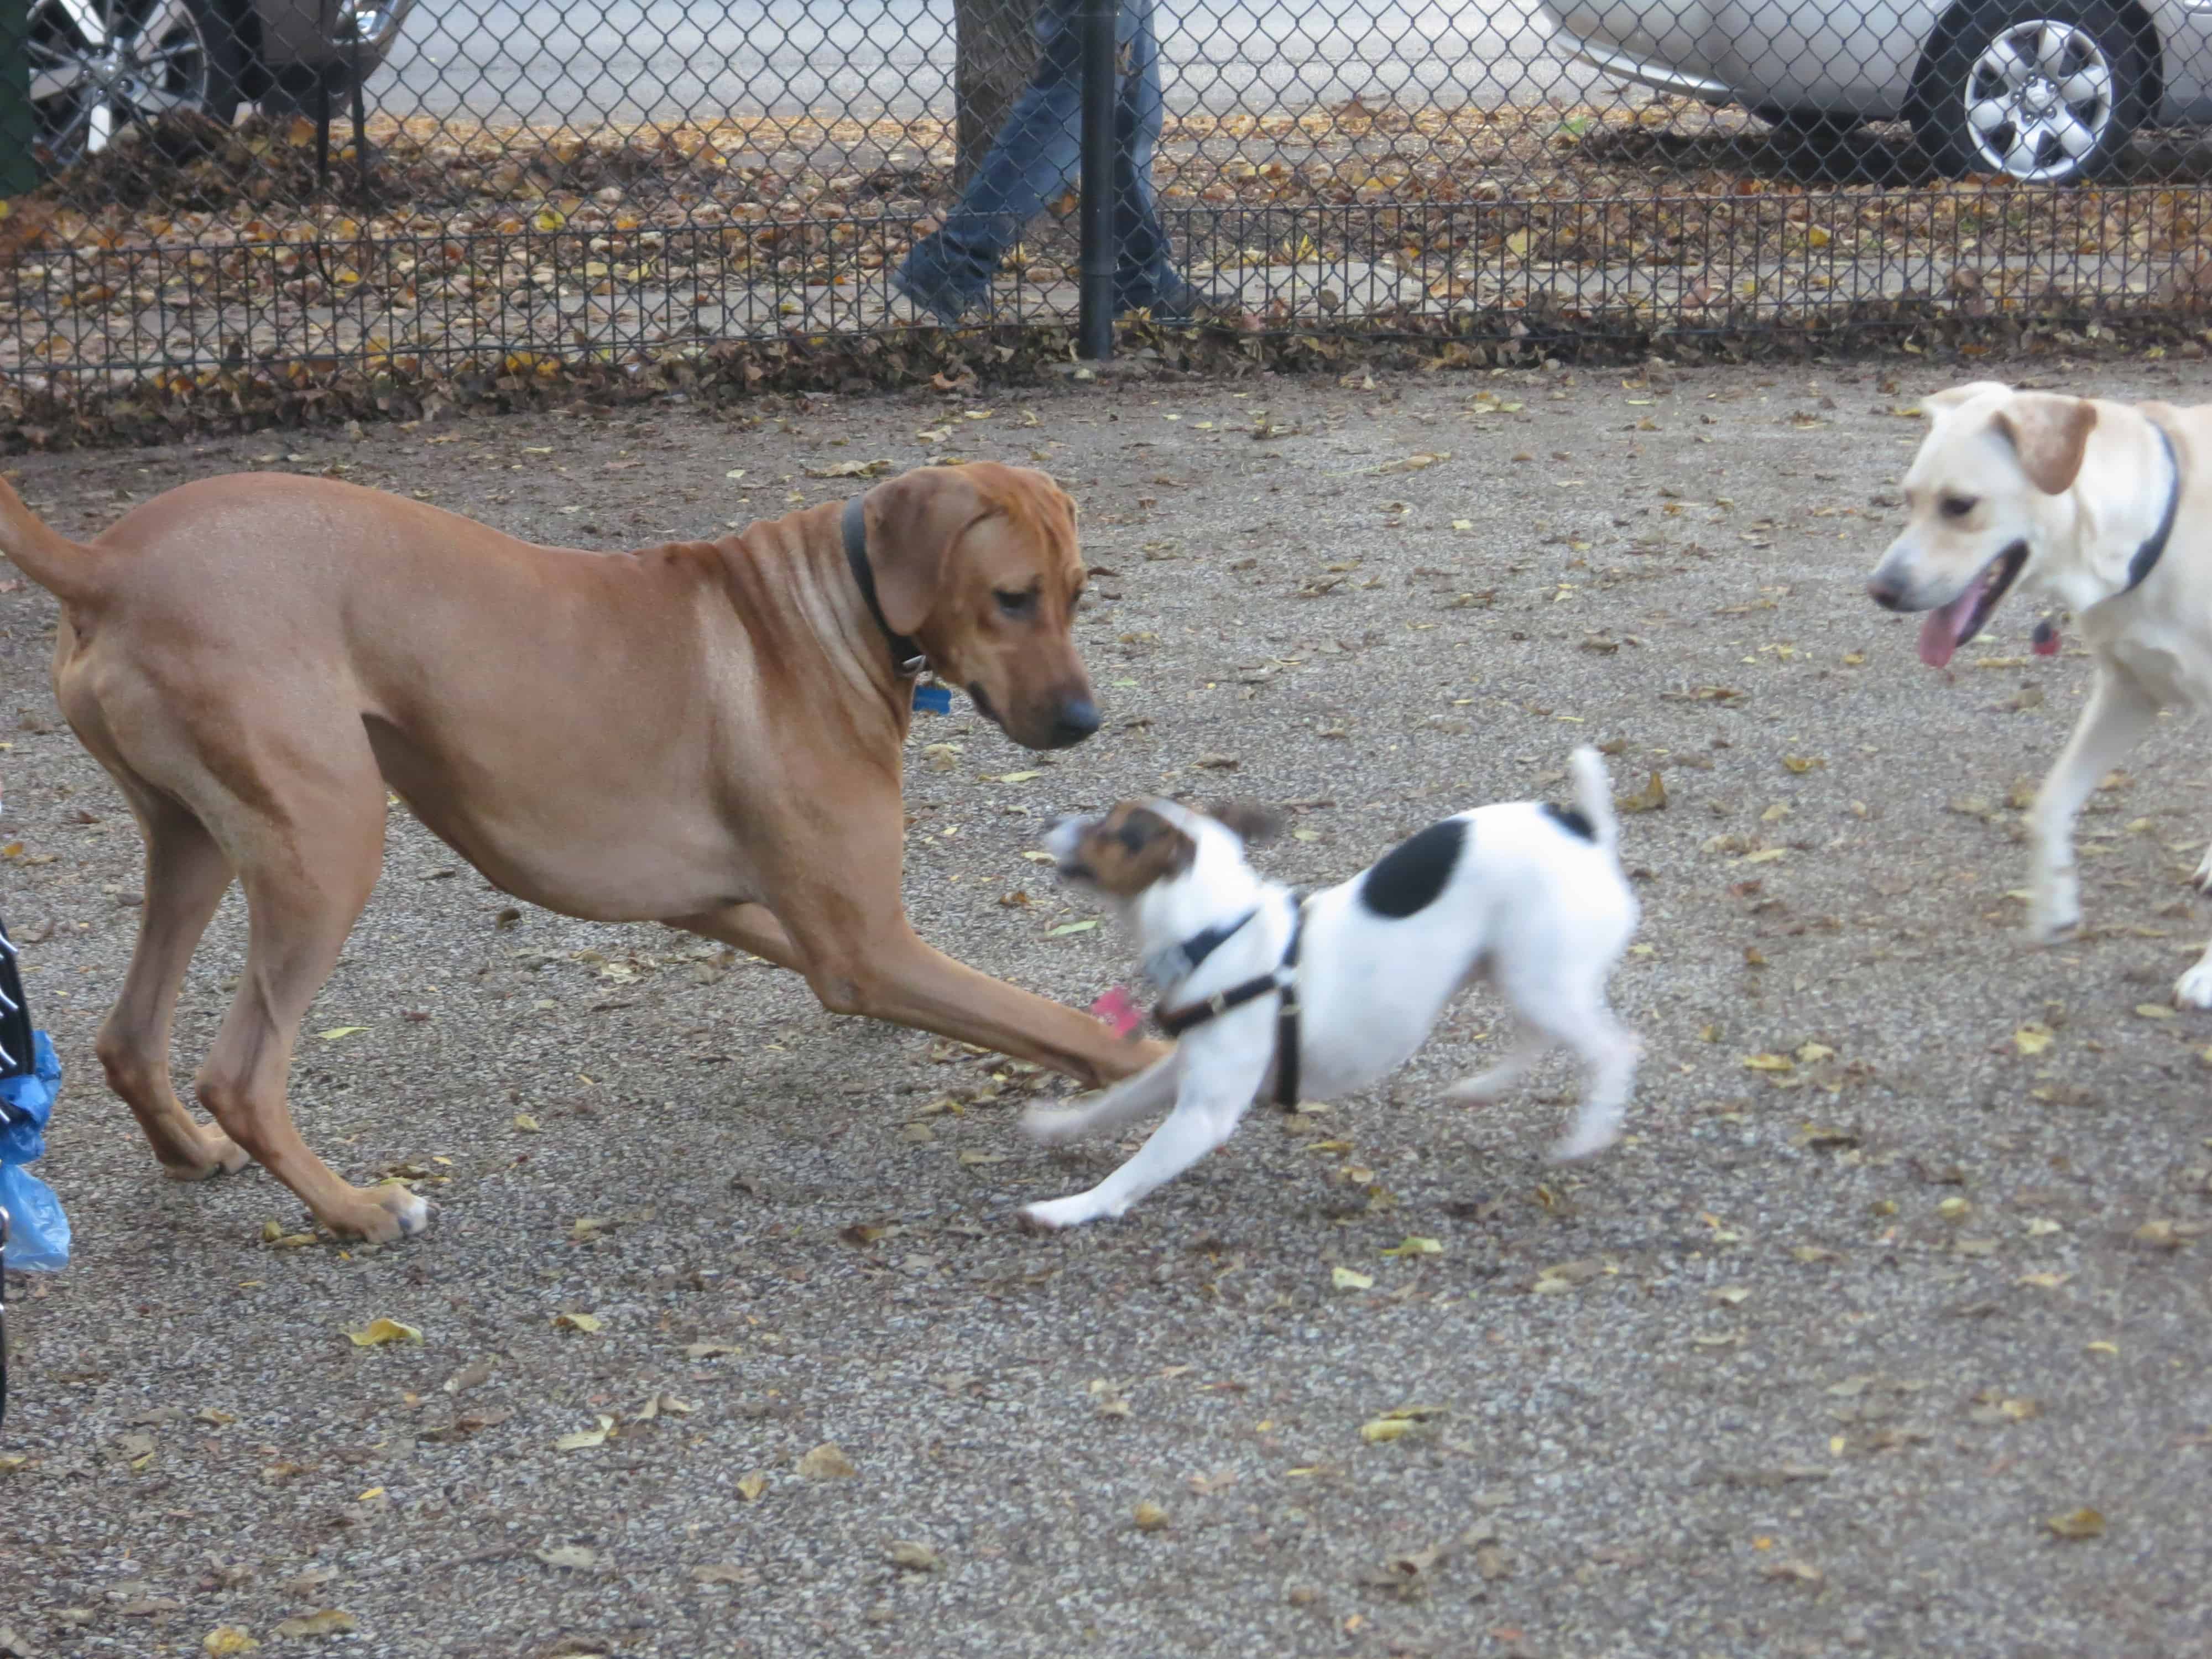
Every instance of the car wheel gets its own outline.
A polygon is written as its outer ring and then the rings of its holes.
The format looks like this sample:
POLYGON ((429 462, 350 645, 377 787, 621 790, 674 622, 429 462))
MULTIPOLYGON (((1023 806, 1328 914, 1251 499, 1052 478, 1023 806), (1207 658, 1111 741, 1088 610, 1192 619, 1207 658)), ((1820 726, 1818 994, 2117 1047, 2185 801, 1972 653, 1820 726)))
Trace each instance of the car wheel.
POLYGON ((179 112, 198 112, 227 125, 237 113, 248 54, 228 15, 213 0, 33 0, 28 38, 35 153, 43 167, 54 171, 103 149, 130 125, 179 112))
POLYGON ((2031 182, 2072 184, 2109 167, 2148 114, 2152 44, 2108 6, 2093 0, 1994 0, 1972 9, 1961 27, 1926 59, 1916 83, 1915 133, 1936 164, 1949 174, 2002 173, 2031 182))

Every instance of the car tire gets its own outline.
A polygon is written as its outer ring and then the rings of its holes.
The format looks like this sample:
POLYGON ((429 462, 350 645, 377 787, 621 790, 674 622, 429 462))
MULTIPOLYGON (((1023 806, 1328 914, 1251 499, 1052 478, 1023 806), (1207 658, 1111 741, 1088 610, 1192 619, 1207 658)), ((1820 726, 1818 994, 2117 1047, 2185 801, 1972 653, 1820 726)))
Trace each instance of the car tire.
POLYGON ((225 126, 235 119, 252 57, 234 14, 223 0, 96 0, 93 10, 108 22, 113 42, 121 42, 138 72, 131 85, 105 88, 75 67, 96 55, 51 0, 33 0, 29 44, 33 84, 34 147, 43 169, 57 172, 101 147, 125 126, 167 112, 192 111, 225 126), (41 83, 52 88, 48 95, 39 95, 41 83))
POLYGON ((2071 184, 2095 177, 2112 167, 2136 129, 2148 118, 2155 43, 2100 0, 1987 0, 1967 11, 1959 27, 1931 48, 1915 79, 1913 127, 1921 146, 1948 175, 2006 174, 2029 183, 2071 184))

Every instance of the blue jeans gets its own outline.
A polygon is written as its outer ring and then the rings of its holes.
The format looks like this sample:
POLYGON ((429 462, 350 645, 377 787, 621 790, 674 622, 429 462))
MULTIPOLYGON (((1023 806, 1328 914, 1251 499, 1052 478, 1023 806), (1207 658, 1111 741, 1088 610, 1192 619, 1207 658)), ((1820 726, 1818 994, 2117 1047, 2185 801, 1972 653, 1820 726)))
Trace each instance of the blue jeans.
MULTIPOLYGON (((940 228, 915 245, 895 278, 900 291, 950 323, 986 295, 993 276, 1030 218, 1077 185, 1079 177, 1081 81, 1079 0, 1043 0, 1036 26, 1039 55, 1032 77, 981 166, 940 228)), ((1180 286, 1153 202, 1151 169, 1163 122, 1164 106, 1152 0, 1121 0, 1117 20, 1119 87, 1115 112, 1114 213, 1119 253, 1114 295, 1116 312, 1145 307, 1180 286)))

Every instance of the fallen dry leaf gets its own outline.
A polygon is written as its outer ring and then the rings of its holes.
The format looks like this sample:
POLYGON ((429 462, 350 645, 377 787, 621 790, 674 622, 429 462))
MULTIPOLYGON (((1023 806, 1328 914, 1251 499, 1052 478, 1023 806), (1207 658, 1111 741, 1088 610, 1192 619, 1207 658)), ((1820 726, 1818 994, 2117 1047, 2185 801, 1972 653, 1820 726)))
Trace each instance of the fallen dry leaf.
POLYGON ((769 1478, 765 1471, 755 1470, 739 1478, 735 1483, 737 1490, 747 1502, 757 1501, 769 1486, 769 1478))
POLYGON ((1656 769, 1650 771, 1647 783, 1642 790, 1631 793, 1615 795, 1615 809, 1621 813, 1638 813, 1666 809, 1668 799, 1662 776, 1656 769))
POLYGON ((2086 1540, 2101 1537, 2106 1530, 2106 1520, 2100 1512, 2092 1508, 2083 1507, 2067 1514, 2048 1517, 2045 1522, 2045 1527, 2059 1538, 2069 1540, 2086 1540))
POLYGON ((577 1571, 588 1569, 595 1565, 598 1559, 595 1550, 586 1546, 565 1545, 547 1548, 542 1548, 534 1552, 536 1559, 548 1565, 564 1570, 577 1571))
POLYGON ((571 1432, 556 1438, 555 1448, 558 1450, 567 1451, 594 1448, 603 1445, 615 1432, 617 1425, 614 1417, 599 1413, 595 1428, 571 1432))
POLYGON ((572 1329, 586 1334, 598 1333, 602 1328, 603 1322, 597 1316, 588 1313, 563 1312, 556 1316, 552 1322, 556 1328, 572 1329))
POLYGON ((358 1620, 349 1612, 335 1608, 325 1608, 314 1612, 286 1619, 275 1626, 275 1635, 288 1638, 322 1636, 351 1632, 358 1627, 358 1620))
POLYGON ((204 1651, 216 1659, 257 1650, 261 1645, 246 1627, 225 1624, 211 1630, 204 1639, 202 1645, 204 1651))
POLYGON ((855 1476, 859 1472, 844 1452, 833 1443, 824 1442, 805 1453, 798 1460, 797 1469, 801 1477, 814 1480, 842 1479, 855 1476))
POLYGON ((1150 1500, 1143 1500, 1136 1504, 1133 1512, 1133 1520, 1139 1530, 1148 1532, 1166 1530, 1170 1523, 1169 1513, 1159 1504, 1150 1500))
POLYGON ((1339 1290, 1363 1291, 1371 1289, 1375 1282, 1372 1276, 1339 1265, 1332 1269, 1332 1285, 1339 1290))
POLYGON ((902 1570, 916 1572, 935 1571, 941 1565, 941 1556, 934 1547, 925 1540, 902 1540, 895 1541, 890 1546, 889 1556, 893 1565, 902 1570))
POLYGON ((359 1346, 368 1347, 403 1342, 421 1343, 424 1335, 420 1329, 380 1316, 359 1329, 349 1330, 345 1333, 352 1343, 359 1346))

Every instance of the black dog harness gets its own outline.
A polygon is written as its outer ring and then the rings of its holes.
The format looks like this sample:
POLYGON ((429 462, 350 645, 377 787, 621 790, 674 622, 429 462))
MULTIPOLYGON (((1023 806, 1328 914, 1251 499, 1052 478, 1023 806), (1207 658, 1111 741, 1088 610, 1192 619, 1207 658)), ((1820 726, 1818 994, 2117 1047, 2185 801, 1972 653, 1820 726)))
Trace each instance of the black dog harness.
MULTIPOLYGON (((1277 1018, 1275 1099, 1285 1109, 1294 1109, 1299 1102, 1300 1006, 1297 986, 1297 970, 1305 915, 1305 900, 1294 893, 1291 930, 1278 968, 1179 1010, 1156 1009, 1155 1020, 1163 1033, 1173 1038, 1266 995, 1280 995, 1277 1018)), ((1175 948, 1192 968, 1257 914, 1255 909, 1231 925, 1207 930, 1175 948)))

